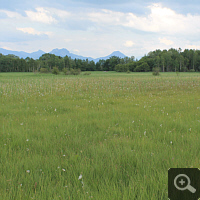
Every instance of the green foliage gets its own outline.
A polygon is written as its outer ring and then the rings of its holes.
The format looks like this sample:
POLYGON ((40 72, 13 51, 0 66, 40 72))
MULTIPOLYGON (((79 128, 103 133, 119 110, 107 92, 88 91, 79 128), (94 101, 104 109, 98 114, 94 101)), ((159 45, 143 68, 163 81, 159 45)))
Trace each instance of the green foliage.
POLYGON ((65 75, 69 75, 67 74, 68 72, 67 68, 63 68, 63 70, 62 70, 65 75))
POLYGON ((58 75, 59 73, 59 71, 57 67, 53 67, 52 74, 58 75))
POLYGON ((92 73, 88 72, 84 72, 86 73, 83 73, 83 75, 90 75, 92 73))
POLYGON ((147 62, 140 62, 139 65, 138 64, 134 71, 137 72, 147 72, 151 69, 150 68, 147 62))
POLYGON ((82 72, 81 71, 80 69, 72 69, 71 67, 70 72, 70 74, 73 75, 78 75, 82 72))
POLYGON ((190 72, 195 72, 195 70, 194 69, 190 69, 189 73, 190 72))
POLYGON ((48 73, 49 72, 47 68, 40 68, 40 73, 48 73))
POLYGON ((115 71, 120 72, 127 72, 129 69, 129 65, 127 64, 119 64, 115 66, 115 71))
POLYGON ((180 71, 181 72, 188 72, 188 71, 187 67, 182 67, 180 71))
POLYGON ((81 71, 80 69, 74 69, 72 68, 69 70, 65 68, 64 67, 63 71, 65 75, 80 75, 81 71))
POLYGON ((154 67, 152 71, 154 72, 152 73, 155 77, 156 76, 160 75, 160 68, 158 67, 154 67))
POLYGON ((72 68, 70 70, 70 75, 76 75, 76 70, 72 68))

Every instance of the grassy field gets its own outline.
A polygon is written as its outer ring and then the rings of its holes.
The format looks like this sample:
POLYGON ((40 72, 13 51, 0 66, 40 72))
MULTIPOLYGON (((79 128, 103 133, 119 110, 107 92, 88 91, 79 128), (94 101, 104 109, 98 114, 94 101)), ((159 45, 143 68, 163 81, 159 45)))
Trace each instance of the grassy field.
POLYGON ((0 73, 0 150, 0 200, 24 200, 28 199, 47 200, 71 199, 76 200, 94 199, 99 200, 131 200, 135 199, 142 200, 167 200, 168 171, 170 167, 182 167, 191 168, 200 167, 200 78, 200 73, 180 73, 177 77, 177 73, 163 73, 158 77, 152 76, 152 73, 138 73, 92 72, 91 76, 72 76, 26 73, 0 73))

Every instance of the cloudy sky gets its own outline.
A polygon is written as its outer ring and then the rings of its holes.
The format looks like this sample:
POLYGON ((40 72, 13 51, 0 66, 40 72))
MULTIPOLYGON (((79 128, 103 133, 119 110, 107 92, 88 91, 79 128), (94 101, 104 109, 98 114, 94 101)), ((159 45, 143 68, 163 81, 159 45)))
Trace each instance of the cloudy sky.
POLYGON ((66 48, 71 52, 81 55, 95 58, 108 55, 114 51, 120 51, 128 56, 134 56, 138 58, 151 51, 158 49, 180 48, 185 49, 200 49, 200 0, 195 0, 191 1, 181 0, 113 0, 36 0, 32 1, 28 0, 0 0, 0 48, 11 50, 31 52, 42 50, 48 52, 55 48, 66 48))

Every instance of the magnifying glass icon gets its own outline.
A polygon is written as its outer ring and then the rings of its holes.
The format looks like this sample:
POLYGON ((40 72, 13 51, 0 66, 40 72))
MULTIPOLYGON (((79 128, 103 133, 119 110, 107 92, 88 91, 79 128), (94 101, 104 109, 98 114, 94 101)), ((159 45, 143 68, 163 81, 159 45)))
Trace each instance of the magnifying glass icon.
POLYGON ((174 184, 177 189, 182 191, 188 189, 191 193, 195 193, 196 191, 196 189, 190 185, 191 182, 189 177, 187 175, 183 174, 180 174, 176 176, 174 180, 174 184), (182 187, 181 187, 177 185, 177 182, 180 183, 181 186, 184 186, 182 187), (183 178, 179 181, 176 181, 181 177, 183 178), (187 184, 186 182, 185 180, 184 182, 184 178, 188 179, 187 180, 187 184))

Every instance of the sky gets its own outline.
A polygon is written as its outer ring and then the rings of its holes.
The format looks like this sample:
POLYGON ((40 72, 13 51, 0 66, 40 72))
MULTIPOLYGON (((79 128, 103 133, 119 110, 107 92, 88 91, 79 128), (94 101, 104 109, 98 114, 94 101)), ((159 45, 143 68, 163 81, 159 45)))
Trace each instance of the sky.
POLYGON ((32 1, 28 0, 0 0, 0 48, 17 51, 25 51, 30 53, 40 50, 48 52, 56 48, 65 48, 71 52, 79 55, 96 58, 109 55, 114 51, 120 51, 129 57, 132 56, 139 58, 152 51, 159 49, 181 48, 182 50, 187 49, 200 49, 200 0, 187 1, 183 0, 93 0, 36 0, 32 1))

